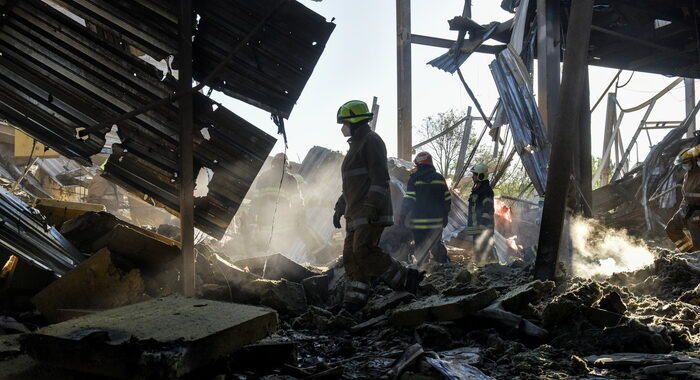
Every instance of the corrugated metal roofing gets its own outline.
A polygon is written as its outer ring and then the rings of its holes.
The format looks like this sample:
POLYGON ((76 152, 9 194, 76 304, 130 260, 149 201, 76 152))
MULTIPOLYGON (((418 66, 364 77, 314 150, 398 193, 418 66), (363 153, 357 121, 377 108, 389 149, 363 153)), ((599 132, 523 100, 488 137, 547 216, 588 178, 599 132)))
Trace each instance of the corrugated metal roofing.
MULTIPOLYGON (((87 140, 75 139, 76 127, 89 127, 172 95, 178 86, 176 80, 131 53, 139 50, 158 60, 177 53, 177 2, 164 0, 101 1, 93 0, 64 0, 59 3, 83 19, 85 23, 39 0, 0 0, 6 14, 0 35, 0 116, 65 156, 90 166, 90 157, 103 149, 107 130, 91 132, 87 140)), ((195 80, 202 80, 230 49, 262 20, 268 21, 254 37, 214 79, 212 87, 284 117, 289 115, 335 26, 295 1, 281 0, 241 1, 210 1, 196 2, 196 29, 193 48, 195 80)), ((208 196, 196 201, 195 226, 215 237, 221 237, 274 143, 274 139, 200 93, 195 93, 195 171, 205 166, 214 172, 208 196), (208 129, 210 140, 197 131, 208 129)), ((146 194, 172 210, 177 209, 179 122, 177 104, 169 104, 118 123, 118 135, 123 143, 116 145, 106 168, 106 177, 134 192, 146 194)))

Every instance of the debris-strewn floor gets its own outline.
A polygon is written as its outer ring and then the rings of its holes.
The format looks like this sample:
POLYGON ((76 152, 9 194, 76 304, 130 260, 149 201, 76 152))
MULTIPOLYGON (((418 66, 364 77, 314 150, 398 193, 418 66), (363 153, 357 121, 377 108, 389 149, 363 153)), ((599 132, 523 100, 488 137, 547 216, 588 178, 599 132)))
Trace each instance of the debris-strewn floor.
MULTIPOLYGON (((210 246, 199 245, 197 263, 197 287, 202 300, 195 305, 204 308, 209 300, 261 305, 278 311, 280 329, 274 335, 231 354, 219 350, 209 358, 197 358, 208 365, 193 366, 186 377, 229 379, 319 379, 323 378, 368 379, 675 379, 700 379, 700 253, 680 254, 657 248, 654 264, 632 273, 618 273, 607 279, 562 279, 557 283, 531 280, 532 265, 519 260, 507 266, 491 264, 478 268, 464 262, 431 266, 416 295, 393 291, 379 283, 374 286, 370 301, 362 311, 352 314, 340 308, 344 279, 342 260, 323 268, 299 265, 279 254, 231 262, 210 246)), ((56 313, 42 316, 35 311, 13 312, 0 319, 0 327, 5 334, 0 341, 0 374, 10 373, 10 378, 85 378, 75 373, 40 365, 41 356, 29 357, 33 349, 22 336, 52 320, 63 320, 97 312, 96 307, 118 307, 138 300, 113 302, 109 305, 97 303, 134 271, 138 274, 144 299, 166 297, 177 288, 177 270, 170 264, 167 272, 158 272, 122 253, 115 246, 104 274, 95 266, 81 265, 90 272, 92 297, 72 298, 64 294, 62 298, 35 297, 34 302, 56 313)), ((168 352, 148 351, 148 358, 128 356, 135 361, 188 351, 184 339, 167 341, 168 352)), ((173 371, 139 372, 142 377, 158 378, 160 373, 185 373, 180 368, 173 371)), ((153 346, 132 336, 134 347, 153 346)), ((189 326, 181 326, 182 337, 188 337, 189 326)), ((233 317, 223 314, 214 317, 227 321, 233 317)), ((79 265, 72 276, 83 276, 79 265)), ((68 349, 65 360, 76 360, 68 349)), ((94 339, 104 335, 92 332, 87 335, 94 339)))
POLYGON ((379 285, 366 309, 356 315, 310 306, 307 312, 297 317, 282 314, 283 326, 279 339, 296 342, 298 360, 294 369, 289 366, 236 372, 240 379, 264 375, 321 378, 341 377, 351 379, 388 378, 420 379, 441 378, 470 379, 551 379, 587 378, 642 379, 699 379, 700 372, 700 254, 677 254, 658 249, 658 258, 652 266, 633 273, 618 274, 606 281, 572 279, 559 284, 530 281, 528 266, 519 261, 508 267, 492 265, 470 271, 457 264, 436 267, 422 285, 417 298, 409 294, 395 293, 379 285))

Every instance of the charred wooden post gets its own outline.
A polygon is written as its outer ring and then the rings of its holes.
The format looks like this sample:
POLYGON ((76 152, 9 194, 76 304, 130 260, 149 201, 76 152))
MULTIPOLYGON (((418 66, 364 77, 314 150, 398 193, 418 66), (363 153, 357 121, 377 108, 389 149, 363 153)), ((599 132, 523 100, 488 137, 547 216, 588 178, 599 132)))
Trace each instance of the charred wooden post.
POLYGON ((555 124, 548 174, 545 199, 535 267, 535 279, 550 280, 554 278, 558 255, 558 249, 562 233, 565 210, 565 205, 571 170, 572 133, 567 126, 578 124, 581 107, 581 100, 584 95, 580 89, 585 83, 585 75, 587 67, 588 51, 592 13, 592 0, 580 0, 572 3, 567 34, 567 47, 565 54, 559 109, 555 124))
MULTIPOLYGON (((180 140, 180 220, 183 267, 182 276, 182 294, 189 297, 194 296, 195 277, 194 258, 194 184, 193 151, 193 97, 190 93, 178 100, 181 127, 180 140)), ((192 0, 180 0, 179 37, 179 91, 189 90, 192 86, 192 0)))
POLYGON ((397 38, 397 127, 397 133, 398 157, 405 160, 411 160, 412 152, 412 109, 411 64, 411 29, 410 0, 396 0, 397 38))

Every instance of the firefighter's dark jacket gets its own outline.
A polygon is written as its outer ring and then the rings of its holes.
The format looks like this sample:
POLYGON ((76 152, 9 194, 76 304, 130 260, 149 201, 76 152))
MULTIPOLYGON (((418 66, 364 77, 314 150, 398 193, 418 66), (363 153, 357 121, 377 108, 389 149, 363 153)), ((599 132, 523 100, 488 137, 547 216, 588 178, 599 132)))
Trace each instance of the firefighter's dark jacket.
POLYGON ((341 215, 345 215, 347 230, 351 231, 362 225, 368 224, 367 211, 367 205, 377 208, 378 218, 373 224, 388 226, 393 224, 393 213, 389 186, 390 180, 388 171, 386 147, 381 137, 370 129, 369 125, 365 124, 354 129, 351 137, 348 141, 350 146, 341 167, 342 183, 342 193, 335 206, 335 211, 341 215))
POLYGON ((411 215, 410 220, 410 227, 414 229, 442 229, 446 222, 451 206, 451 194, 443 176, 437 172, 432 165, 418 165, 416 172, 410 175, 407 185, 407 190, 402 205, 402 216, 411 215))
POLYGON ((481 226, 482 227, 493 227, 494 223, 494 193, 488 180, 484 180, 476 183, 472 189, 469 199, 468 226, 473 227, 481 226))
POLYGON ((700 208, 700 167, 693 163, 693 167, 687 172, 685 174, 682 187, 683 199, 683 203, 684 203, 690 206, 695 206, 696 208, 700 208))

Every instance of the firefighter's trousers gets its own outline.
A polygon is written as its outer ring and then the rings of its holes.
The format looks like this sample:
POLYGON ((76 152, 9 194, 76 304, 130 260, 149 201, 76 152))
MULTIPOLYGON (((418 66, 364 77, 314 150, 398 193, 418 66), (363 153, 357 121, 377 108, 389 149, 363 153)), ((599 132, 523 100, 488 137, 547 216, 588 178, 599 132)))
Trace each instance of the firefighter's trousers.
POLYGON ((666 232, 668 236, 680 252, 687 252, 700 250, 700 210, 691 211, 688 206, 681 206, 669 221, 666 227, 666 232), (690 239, 683 230, 686 229, 690 232, 690 239))

